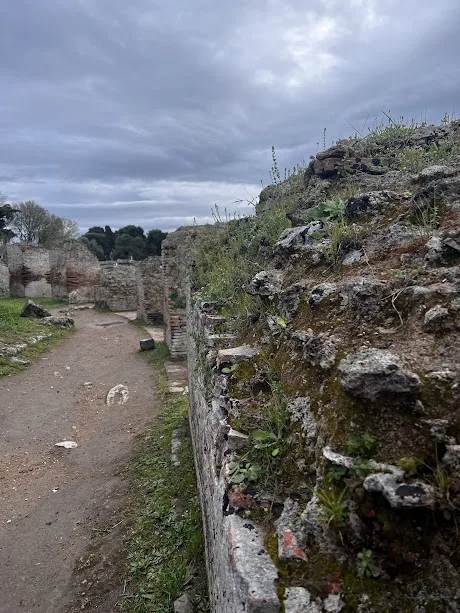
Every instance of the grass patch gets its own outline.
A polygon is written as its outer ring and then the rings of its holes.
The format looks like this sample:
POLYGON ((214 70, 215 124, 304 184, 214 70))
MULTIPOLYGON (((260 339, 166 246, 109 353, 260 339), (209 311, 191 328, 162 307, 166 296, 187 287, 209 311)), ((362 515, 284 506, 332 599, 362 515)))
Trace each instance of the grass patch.
POLYGON ((251 299, 245 292, 244 287, 256 273, 263 269, 272 253, 274 245, 278 240, 282 232, 291 225, 286 216, 288 208, 288 198, 276 207, 255 216, 222 219, 217 212, 215 216, 217 231, 204 237, 197 247, 192 277, 194 286, 203 297, 217 301, 233 313, 240 313, 250 309, 251 299))
POLYGON ((207 588, 205 572, 201 517, 197 493, 192 446, 188 426, 188 402, 185 396, 169 393, 164 365, 169 356, 165 343, 157 343, 153 357, 157 387, 164 406, 163 411, 143 443, 132 465, 131 474, 135 495, 134 521, 127 538, 128 558, 128 580, 122 609, 127 613, 172 613, 174 601, 187 589, 192 589, 194 611, 203 612, 208 611, 207 588), (182 444, 179 452, 180 466, 174 466, 171 461, 171 439, 174 431, 178 432, 182 444))
MULTIPOLYGON (((58 340, 69 333, 72 329, 64 329, 52 327, 46 327, 39 324, 37 319, 20 317, 21 310, 28 299, 22 298, 0 298, 0 349, 2 344, 11 345, 23 342, 39 334, 51 334, 49 338, 35 343, 16 356, 23 360, 30 360, 35 358, 58 340)), ((7 376, 18 372, 24 369, 24 365, 12 364, 9 356, 0 356, 0 376, 7 376)), ((66 304, 61 301, 44 298, 39 301, 41 305, 47 308, 57 308, 66 304)))

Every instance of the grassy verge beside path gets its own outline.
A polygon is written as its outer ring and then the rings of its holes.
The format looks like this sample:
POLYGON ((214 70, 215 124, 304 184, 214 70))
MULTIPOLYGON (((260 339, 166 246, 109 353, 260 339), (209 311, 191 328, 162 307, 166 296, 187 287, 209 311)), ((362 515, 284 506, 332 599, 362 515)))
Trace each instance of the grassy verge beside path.
POLYGON ((169 393, 164 365, 169 356, 165 343, 158 343, 153 354, 146 354, 146 359, 153 359, 157 388, 164 407, 147 437, 140 447, 131 468, 131 476, 133 483, 133 507, 130 511, 133 520, 127 538, 128 560, 128 578, 123 606, 125 613, 172 613, 174 600, 189 589, 193 599, 193 609, 196 613, 208 611, 207 593, 200 508, 198 503, 192 447, 188 425, 188 404, 186 396, 169 393), (171 459, 171 441, 173 434, 181 440, 179 455, 180 465, 173 465, 171 459))
MULTIPOLYGON (((72 329, 65 329, 41 326, 36 319, 20 317, 21 310, 28 299, 22 298, 0 298, 0 354, 2 345, 12 345, 24 342, 37 335, 50 334, 51 336, 28 347, 16 356, 21 360, 30 360, 36 357, 52 344, 69 333, 72 329)), ((0 376, 5 376, 13 374, 23 369, 24 365, 12 363, 10 356, 0 356, 0 376)), ((62 302, 50 299, 38 299, 39 303, 46 308, 57 308, 65 304, 62 302)))

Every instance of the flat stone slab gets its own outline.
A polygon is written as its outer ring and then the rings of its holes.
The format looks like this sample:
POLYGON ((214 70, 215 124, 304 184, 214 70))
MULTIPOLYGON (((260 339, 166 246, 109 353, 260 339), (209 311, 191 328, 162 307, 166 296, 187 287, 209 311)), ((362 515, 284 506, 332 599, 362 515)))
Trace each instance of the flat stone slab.
POLYGON ((188 392, 188 371, 186 362, 166 362, 165 367, 167 376, 169 392, 172 393, 181 393, 183 394, 188 392))
POLYGON ((136 320, 137 316, 137 312, 133 311, 127 311, 125 312, 115 312, 114 314, 121 316, 129 320, 129 321, 133 321, 136 320))
POLYGON ((146 331, 155 342, 163 342, 164 340, 164 328, 162 327, 146 327, 146 331))

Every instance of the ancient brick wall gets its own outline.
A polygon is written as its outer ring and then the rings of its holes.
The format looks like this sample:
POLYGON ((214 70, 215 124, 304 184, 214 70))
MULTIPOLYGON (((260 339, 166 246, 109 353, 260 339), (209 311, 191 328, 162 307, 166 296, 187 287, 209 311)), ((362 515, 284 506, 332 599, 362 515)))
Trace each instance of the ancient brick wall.
POLYGON ((65 278, 65 290, 69 298, 69 303, 75 303, 94 302, 96 297, 96 288, 101 284, 101 267, 100 263, 97 259, 84 245, 77 241, 71 241, 63 246, 66 261, 65 278))
POLYGON ((97 287, 95 301, 97 305, 103 308, 107 308, 112 311, 137 311, 137 290, 136 269, 139 262, 126 260, 120 260, 111 262, 101 262, 101 282, 99 287, 97 287))
POLYGON ((41 297, 52 297, 62 299, 67 299, 72 303, 94 301, 95 295, 95 288, 100 282, 100 265, 96 257, 89 252, 84 245, 76 241, 70 241, 58 248, 50 250, 30 245, 9 244, 4 251, 3 262, 8 266, 9 274, 9 291, 11 296, 32 298, 41 297))
POLYGON ((50 279, 51 275, 49 250, 34 246, 24 245, 7 245, 7 258, 10 275, 10 292, 12 296, 23 297, 52 297, 52 292, 50 279))
POLYGON ((170 350, 172 359, 184 359, 187 351, 186 326, 186 302, 187 270, 193 260, 193 246, 198 237, 208 230, 207 226, 183 227, 169 235, 162 243, 162 262, 164 285, 164 291, 163 314, 165 326, 165 340, 170 350))
MULTIPOLYGON (((232 409, 229 395, 227 377, 219 373, 209 361, 209 352, 215 351, 216 341, 213 331, 211 306, 197 302, 190 305, 188 327, 189 415, 197 475, 197 482, 202 510, 209 592, 212 612, 217 613, 279 613, 280 607, 276 590, 277 570, 264 546, 264 531, 251 517, 229 512, 228 473, 234 447, 230 434, 229 414, 232 409)), ((228 338, 224 335, 222 340, 225 344, 228 338)))
POLYGON ((156 324, 163 322, 163 277, 160 256, 152 256, 144 260, 139 262, 136 268, 137 296, 137 319, 145 323, 156 324))

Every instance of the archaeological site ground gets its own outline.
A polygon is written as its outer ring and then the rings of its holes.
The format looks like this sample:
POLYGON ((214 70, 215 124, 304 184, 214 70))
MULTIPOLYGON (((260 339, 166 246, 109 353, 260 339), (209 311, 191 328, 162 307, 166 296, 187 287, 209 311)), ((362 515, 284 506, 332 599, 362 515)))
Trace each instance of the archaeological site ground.
POLYGON ((139 261, 98 261, 81 242, 71 241, 53 250, 11 243, 2 248, 0 265, 0 419, 2 441, 0 551, 1 566, 0 613, 82 611, 256 613, 458 613, 460 609, 460 122, 446 119, 439 126, 391 121, 365 136, 341 140, 303 165, 281 173, 273 150, 272 184, 261 191, 252 217, 215 214, 215 225, 182 227, 163 240, 162 254, 139 261), (50 312, 36 319, 19 317, 28 298, 50 312), (155 349, 140 351, 140 339, 155 339, 155 349))

